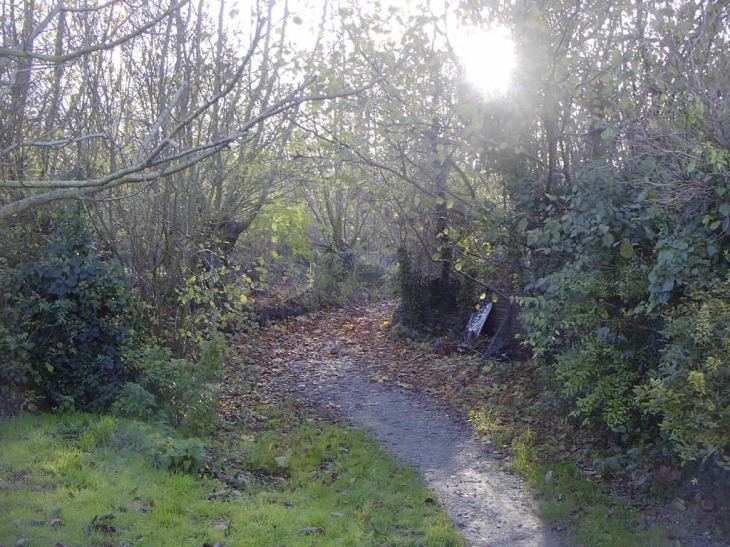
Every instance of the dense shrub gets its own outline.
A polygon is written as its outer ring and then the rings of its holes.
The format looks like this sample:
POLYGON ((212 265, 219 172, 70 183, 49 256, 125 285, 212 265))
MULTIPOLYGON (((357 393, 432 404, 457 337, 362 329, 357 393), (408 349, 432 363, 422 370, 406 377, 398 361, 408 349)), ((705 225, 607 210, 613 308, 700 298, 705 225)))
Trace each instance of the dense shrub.
POLYGON ((646 295, 641 276, 642 268, 635 264, 625 264, 620 268, 586 271, 574 263, 543 279, 539 285, 543 292, 540 296, 521 299, 523 324, 528 328, 527 342, 533 346, 534 353, 547 367, 559 390, 572 404, 572 415, 580 418, 586 423, 604 424, 610 428, 635 426, 639 413, 634 397, 634 388, 646 374, 647 365, 657 356, 657 333, 651 329, 649 318, 631 313, 626 304, 646 295))
POLYGON ((544 268, 547 263, 552 267, 534 285, 534 296, 520 299, 523 322, 527 330, 526 340, 557 386, 557 390, 571 403, 572 415, 587 423, 614 428, 634 429, 642 417, 634 396, 634 388, 643 381, 658 357, 658 323, 641 307, 649 298, 649 276, 652 242, 646 237, 653 220, 644 205, 636 202, 630 187, 614 182, 619 174, 605 168, 582 174, 568 194, 547 207, 549 218, 541 227, 532 231, 528 240, 536 254, 554 257, 552 261, 540 260, 544 268))
POLYGON ((667 331, 669 341, 662 360, 648 384, 637 388, 638 399, 645 412, 659 417, 661 429, 666 432, 682 461, 708 460, 712 459, 730 471, 730 279, 708 291, 697 291, 673 312, 667 331))
POLYGON ((125 383, 134 378, 135 373, 129 359, 129 351, 136 343, 134 300, 120 264, 113 260, 105 261, 91 244, 83 220, 78 213, 69 212, 61 214, 43 257, 35 263, 25 263, 10 271, 5 271, 0 279, 4 296, 0 319, 0 352, 3 356, 0 378, 16 390, 35 390, 52 407, 98 410, 109 406, 125 383))
POLYGON ((171 314, 174 318, 163 332, 162 337, 178 356, 194 354, 201 343, 208 339, 217 337, 219 332, 246 331, 255 327, 255 317, 249 297, 251 290, 255 285, 252 279, 241 272, 239 268, 220 265, 210 265, 206 271, 195 273, 186 270, 184 280, 175 291, 177 297, 173 301, 175 308, 171 314))

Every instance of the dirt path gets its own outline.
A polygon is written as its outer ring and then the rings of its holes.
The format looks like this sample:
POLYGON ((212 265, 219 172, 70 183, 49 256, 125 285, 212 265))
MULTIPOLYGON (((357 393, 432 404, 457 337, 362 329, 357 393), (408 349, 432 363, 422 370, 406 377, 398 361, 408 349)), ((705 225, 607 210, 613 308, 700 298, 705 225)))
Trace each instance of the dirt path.
POLYGON ((488 445, 473 437, 462 417, 440 405, 413 384, 383 375, 383 363, 405 359, 382 332, 382 325, 393 309, 386 302, 375 302, 312 318, 299 318, 264 330, 240 349, 256 355, 261 364, 257 371, 260 387, 275 390, 283 389, 304 404, 328 408, 349 419, 355 425, 369 429, 396 456, 420 469, 427 484, 439 497, 470 546, 558 547, 567 544, 564 539, 547 529, 536 517, 532 500, 523 490, 521 479, 505 470, 499 455, 489 450, 488 445))

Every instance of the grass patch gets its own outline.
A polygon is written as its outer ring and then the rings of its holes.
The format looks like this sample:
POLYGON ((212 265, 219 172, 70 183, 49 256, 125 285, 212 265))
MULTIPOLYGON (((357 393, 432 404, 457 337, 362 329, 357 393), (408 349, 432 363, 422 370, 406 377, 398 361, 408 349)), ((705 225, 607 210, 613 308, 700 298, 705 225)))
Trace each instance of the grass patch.
POLYGON ((481 410, 472 414, 472 422, 476 429, 489 438, 497 440, 503 448, 506 444, 511 457, 509 463, 512 468, 526 478, 528 489, 538 501, 541 518, 552 528, 568 534, 575 544, 597 547, 620 545, 624 547, 655 547, 676 545, 676 533, 669 525, 652 524, 647 521, 645 512, 626 501, 618 500, 611 492, 608 485, 587 475, 575 462, 548 461, 540 457, 542 446, 538 446, 536 436, 529 426, 523 428, 517 433, 511 428, 490 417, 497 415, 496 411, 481 410), (504 444, 504 431, 509 431, 509 442, 504 444))
POLYGON ((90 546, 153 545, 157 547, 186 545, 257 546, 418 546, 447 547, 463 545, 463 540, 413 469, 394 462, 371 436, 361 431, 317 423, 264 432, 254 438, 242 435, 224 445, 177 437, 173 431, 107 416, 76 415, 23 417, 0 422, 0 546, 10 546, 22 539, 29 545, 81 545, 90 546))

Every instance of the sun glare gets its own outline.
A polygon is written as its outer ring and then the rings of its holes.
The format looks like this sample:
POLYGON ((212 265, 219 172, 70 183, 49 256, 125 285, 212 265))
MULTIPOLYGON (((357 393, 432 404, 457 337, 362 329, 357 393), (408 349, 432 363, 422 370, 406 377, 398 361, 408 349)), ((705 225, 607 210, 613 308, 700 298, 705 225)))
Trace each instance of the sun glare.
POLYGON ((468 81, 486 95, 502 95, 506 93, 509 87, 511 75, 515 67, 516 59, 513 42, 509 31, 501 26, 490 30, 474 29, 462 29, 454 41, 454 48, 468 81))

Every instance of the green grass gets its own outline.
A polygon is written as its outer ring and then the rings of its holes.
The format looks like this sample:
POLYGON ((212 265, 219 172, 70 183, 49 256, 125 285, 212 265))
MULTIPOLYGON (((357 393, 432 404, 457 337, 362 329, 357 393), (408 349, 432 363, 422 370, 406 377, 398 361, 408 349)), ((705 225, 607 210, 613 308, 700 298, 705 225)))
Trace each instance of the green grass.
POLYGON ((265 433, 254 439, 243 435, 226 445, 213 446, 212 452, 229 470, 248 477, 245 488, 232 489, 220 481, 189 473, 173 472, 152 465, 170 465, 170 459, 160 458, 165 446, 190 447, 190 454, 199 448, 175 437, 173 432, 111 417, 77 415, 24 417, 0 422, 0 547, 11 547, 24 538, 31 547, 61 544, 68 546, 145 545, 158 547, 219 545, 224 546, 378 546, 447 547, 464 545, 462 537, 455 532, 442 507, 432 502, 435 495, 426 489, 414 469, 397 464, 368 433, 327 424, 309 424, 265 433))
POLYGON ((528 480, 528 488, 538 500, 541 518, 551 527, 564 530, 575 544, 596 547, 612 547, 618 545, 625 547, 654 547, 677 546, 676 540, 670 540, 676 532, 659 525, 648 526, 644 518, 645 514, 627 502, 615 499, 605 485, 582 474, 581 470, 575 463, 540 461, 533 446, 534 435, 529 428, 512 442, 514 454, 511 466, 528 480))

